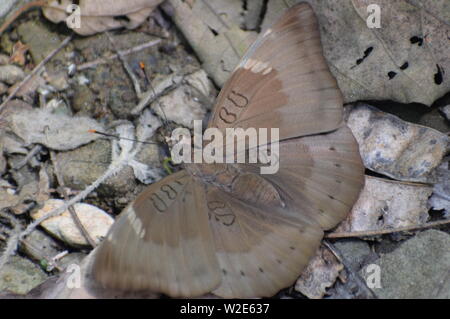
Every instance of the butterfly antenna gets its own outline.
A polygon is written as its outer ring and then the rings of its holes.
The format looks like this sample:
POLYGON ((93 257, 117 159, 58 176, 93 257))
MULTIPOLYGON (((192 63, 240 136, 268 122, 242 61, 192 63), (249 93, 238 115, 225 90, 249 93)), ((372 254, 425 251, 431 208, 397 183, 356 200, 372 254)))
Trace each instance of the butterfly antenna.
POLYGON ((168 120, 163 107, 159 100, 159 98, 157 98, 157 94, 156 91, 151 83, 150 79, 145 69, 145 65, 142 63, 141 62, 140 66, 145 76, 148 86, 152 92, 155 98, 155 100, 162 114, 162 121, 164 126, 168 127, 168 120))
POLYGON ((121 137, 117 135, 107 133, 98 131, 93 129, 91 129, 87 132, 97 134, 109 137, 114 137, 112 138, 127 140, 136 142, 146 144, 155 144, 157 145, 159 143, 153 142, 142 141, 138 140, 124 137, 121 137))

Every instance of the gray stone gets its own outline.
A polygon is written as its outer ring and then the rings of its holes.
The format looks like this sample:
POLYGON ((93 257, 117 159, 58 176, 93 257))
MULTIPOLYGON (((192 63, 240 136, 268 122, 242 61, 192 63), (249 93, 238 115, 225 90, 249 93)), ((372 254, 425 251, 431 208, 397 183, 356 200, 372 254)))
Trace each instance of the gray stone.
MULTIPOLYGON (((111 161, 111 149, 110 142, 103 140, 97 140, 90 144, 78 148, 72 151, 66 152, 60 152, 57 156, 57 161, 59 168, 64 180, 65 185, 73 189, 82 190, 92 183, 105 172, 111 161)), ((119 190, 127 192, 136 187, 134 180, 132 169, 127 167, 118 174, 112 177, 103 185, 97 190, 104 195, 110 195, 115 194, 119 190)))
POLYGON ((34 260, 38 262, 43 262, 45 258, 45 260, 49 260, 58 254, 63 251, 63 250, 60 244, 41 230, 37 229, 27 236, 26 240, 21 244, 21 249, 26 255, 30 257, 34 260))
MULTIPOLYGON (((60 45, 61 41, 57 33, 50 32, 48 28, 41 22, 32 20, 20 24, 17 29, 19 37, 23 42, 29 46, 29 51, 32 57, 35 64, 38 64, 60 45)), ((64 58, 64 51, 62 50, 52 59, 63 60, 64 58)))
POLYGON ((15 3, 19 1, 17 0, 2 0, 0 3, 0 18, 3 18, 12 8, 15 3))
POLYGON ((7 291, 19 294, 25 294, 32 289, 46 280, 48 276, 42 269, 27 259, 19 256, 12 256, 9 261, 0 271, 0 291, 7 291))
MULTIPOLYGON (((69 152, 60 152, 57 156, 57 161, 66 186, 78 190, 82 190, 93 182, 105 172, 111 161, 111 146, 109 141, 103 140, 97 140, 97 141, 69 152)), ((116 175, 111 177, 96 190, 105 197, 112 197, 116 198, 130 192, 134 192, 137 186, 136 180, 131 167, 127 166, 116 175)), ((158 147, 154 145, 144 145, 141 152, 136 159, 151 166, 160 167, 161 165, 159 158, 159 154, 158 147)))
MULTIPOLYGON (((398 248, 392 252, 384 255, 373 263, 380 266, 381 284, 381 288, 374 288, 373 291, 381 298, 393 298, 397 299, 412 298, 441 298, 446 299, 450 298, 450 235, 444 232, 435 230, 429 230, 417 234, 416 236, 405 242, 398 248)), ((366 271, 362 270, 360 274, 365 277, 366 271)))
POLYGON ((8 89, 8 88, 9 87, 4 84, 0 82, 0 96, 6 93, 7 93, 8 89))
POLYGON ((450 121, 450 105, 447 105, 441 108, 440 109, 440 110, 443 114, 445 118, 449 121, 450 121))
POLYGON ((367 258, 371 255, 370 247, 368 243, 362 240, 355 239, 343 240, 337 241, 334 245, 339 251, 342 255, 342 256, 348 264, 348 266, 352 268, 352 270, 359 270, 362 266, 367 258))
POLYGON ((14 65, 3 65, 1 66, 0 67, 0 81, 7 83, 7 84, 12 85, 24 79, 25 75, 24 71, 20 68, 14 65))

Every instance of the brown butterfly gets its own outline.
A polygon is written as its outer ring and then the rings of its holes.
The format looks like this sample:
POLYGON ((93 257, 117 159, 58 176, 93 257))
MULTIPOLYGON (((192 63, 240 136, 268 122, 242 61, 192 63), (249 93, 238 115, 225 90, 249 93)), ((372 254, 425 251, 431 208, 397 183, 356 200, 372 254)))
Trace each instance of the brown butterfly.
POLYGON ((226 128, 279 128, 279 169, 276 174, 260 175, 259 164, 187 164, 185 169, 149 186, 120 215, 104 241, 98 248, 92 267, 93 277, 105 287, 134 291, 149 290, 166 294, 173 297, 192 297, 211 292, 219 296, 233 298, 273 296, 281 289, 294 283, 320 244, 324 231, 337 225, 351 209, 364 183, 364 169, 356 142, 351 132, 343 123, 342 96, 322 54, 318 22, 312 9, 308 4, 302 3, 291 8, 269 29, 262 33, 243 58, 220 93, 209 126, 225 131, 226 128))

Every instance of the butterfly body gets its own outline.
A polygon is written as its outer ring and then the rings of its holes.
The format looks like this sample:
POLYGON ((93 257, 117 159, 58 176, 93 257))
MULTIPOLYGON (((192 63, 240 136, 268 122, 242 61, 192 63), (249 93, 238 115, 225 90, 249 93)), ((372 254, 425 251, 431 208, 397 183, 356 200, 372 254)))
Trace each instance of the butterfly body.
MULTIPOLYGON (((277 170, 271 174, 261 174, 262 163, 257 161, 185 164, 185 169, 147 187, 120 215, 96 253, 92 268, 93 277, 105 287, 127 290, 150 290, 163 293, 173 297, 192 297, 212 292, 218 296, 231 298, 270 297, 281 289, 293 284, 318 248, 324 231, 336 226, 347 214, 356 200, 364 183, 364 169, 356 142, 350 130, 342 122, 342 95, 323 57, 317 20, 310 5, 302 3, 291 8, 252 45, 219 94, 209 126, 222 132, 225 141, 230 128, 277 130, 276 138, 270 140, 269 147, 277 152, 277 170)), ((229 159, 237 158, 240 153, 236 152, 229 159)), ((263 143, 258 141, 257 147, 264 147, 263 143)))

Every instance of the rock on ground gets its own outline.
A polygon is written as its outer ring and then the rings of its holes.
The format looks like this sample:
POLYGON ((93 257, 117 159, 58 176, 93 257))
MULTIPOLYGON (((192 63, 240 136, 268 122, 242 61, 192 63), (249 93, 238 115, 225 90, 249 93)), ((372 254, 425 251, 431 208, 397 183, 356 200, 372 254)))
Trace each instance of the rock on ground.
MULTIPOLYGON (((393 298, 400 299, 412 298, 417 299, 426 299, 437 298, 446 299, 450 298, 450 235, 444 232, 436 230, 430 230, 419 233, 404 243, 398 248, 392 252, 384 255, 373 263, 380 266, 381 284, 381 288, 373 288, 373 290, 379 298, 384 298, 389 299, 393 298)), ((364 268, 361 275, 366 277, 367 273, 364 268)))

